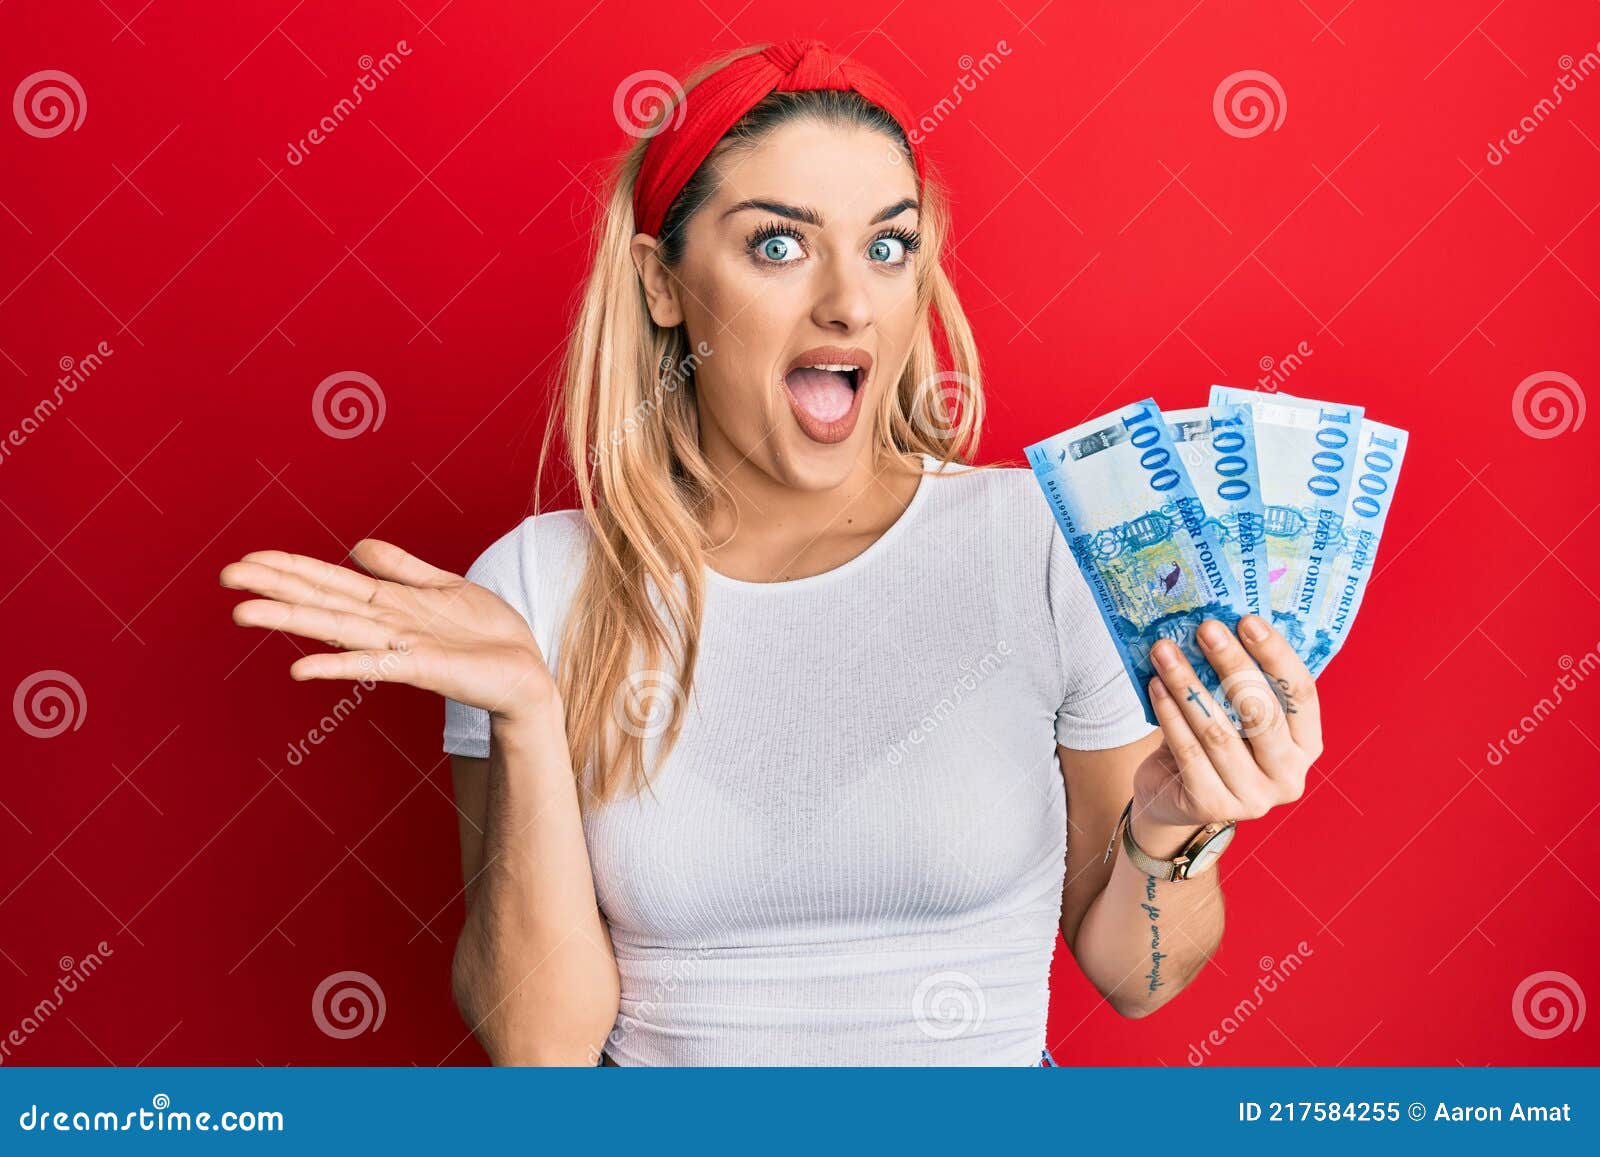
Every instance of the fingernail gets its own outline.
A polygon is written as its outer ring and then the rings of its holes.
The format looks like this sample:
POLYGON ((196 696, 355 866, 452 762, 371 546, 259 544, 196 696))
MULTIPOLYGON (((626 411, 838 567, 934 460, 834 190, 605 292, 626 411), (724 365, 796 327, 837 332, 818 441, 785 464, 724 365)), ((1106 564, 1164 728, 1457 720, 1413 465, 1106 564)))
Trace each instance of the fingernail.
POLYGON ((1169 698, 1169 694, 1162 680, 1158 678, 1152 680, 1149 689, 1150 694, 1153 699, 1164 700, 1169 698))
POLYGON ((1228 637, 1228 631, 1221 623, 1215 620, 1205 620, 1198 629, 1197 634, 1202 643, 1209 647, 1217 647, 1223 645, 1228 637))
POLYGON ((1151 653, 1153 660, 1158 667, 1168 671, 1178 665, 1177 645, 1168 640, 1163 640, 1153 648, 1151 653))
POLYGON ((1263 642, 1268 636, 1269 632, 1263 619, 1256 615, 1248 615, 1240 620, 1240 633, 1248 640, 1254 642, 1263 642))

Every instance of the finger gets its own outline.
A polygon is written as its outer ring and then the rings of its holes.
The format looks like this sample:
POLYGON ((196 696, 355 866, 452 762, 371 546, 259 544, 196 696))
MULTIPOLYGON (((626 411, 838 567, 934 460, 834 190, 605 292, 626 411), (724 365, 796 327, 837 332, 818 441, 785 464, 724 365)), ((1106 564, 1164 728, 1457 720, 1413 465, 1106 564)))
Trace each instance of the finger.
POLYGON ((1213 765, 1203 745, 1190 726, 1178 702, 1166 688, 1159 675, 1150 680, 1148 687, 1151 703, 1162 731, 1166 753, 1163 759, 1177 769, 1181 782, 1180 790, 1192 805, 1211 815, 1232 815, 1240 806, 1213 765))
POLYGON ((1269 775, 1294 775, 1303 770, 1304 759, 1289 730, 1286 715, 1267 678, 1233 632, 1219 620, 1209 619, 1200 625, 1195 636, 1219 678, 1219 691, 1238 715, 1242 737, 1247 741, 1258 765, 1269 775))
POLYGON ((345 567, 341 567, 313 557, 276 550, 252 551, 244 556, 241 561, 257 563, 304 578, 317 588, 335 592, 362 603, 370 603, 380 584, 371 577, 345 567))
POLYGON ((265 599, 255 599, 238 603, 233 610, 233 619, 237 624, 285 631, 345 649, 390 649, 398 646, 400 642, 391 628, 367 616, 309 606, 296 606, 265 599))
POLYGON ((1240 619, 1239 636, 1272 685, 1286 715, 1289 732, 1297 746, 1311 759, 1317 758, 1323 750, 1320 708, 1314 677, 1286 638, 1262 616, 1248 615, 1240 619))
POLYGON ((349 555, 368 571, 383 578, 415 587, 443 587, 462 577, 434 566, 391 543, 379 539, 365 538, 356 543, 349 555))
POLYGON ((413 655, 399 651, 377 650, 359 650, 355 651, 327 652, 303 656, 290 664, 289 673, 294 680, 330 679, 396 683, 410 683, 416 675, 416 661, 413 655))
POLYGON ((366 602, 331 588, 318 586, 304 576, 256 561, 240 560, 226 566, 219 575, 220 586, 251 591, 259 595, 286 603, 309 605, 349 611, 361 611, 369 606, 366 602))
POLYGON ((1267 798, 1269 783, 1237 728, 1221 706, 1205 687, 1191 665, 1174 642, 1163 639, 1151 652, 1159 677, 1177 702, 1178 708, 1230 794, 1246 808, 1254 809, 1267 798))

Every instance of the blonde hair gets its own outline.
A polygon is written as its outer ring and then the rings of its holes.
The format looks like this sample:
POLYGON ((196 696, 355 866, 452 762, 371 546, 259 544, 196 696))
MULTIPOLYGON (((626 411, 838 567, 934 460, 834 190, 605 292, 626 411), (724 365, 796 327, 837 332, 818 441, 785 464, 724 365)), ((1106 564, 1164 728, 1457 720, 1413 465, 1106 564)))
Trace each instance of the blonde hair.
MULTIPOLYGON (((682 324, 666 330, 653 322, 629 246, 636 230, 631 204, 648 134, 615 159, 603 211, 595 221, 591 268, 564 353, 559 407, 552 409, 541 449, 537 478, 542 480, 554 430, 560 424, 590 536, 587 561, 563 630, 556 678, 582 807, 647 788, 645 740, 659 735, 658 767, 678 740, 693 685, 705 592, 704 563, 707 540, 701 515, 718 499, 720 478, 700 452, 693 372, 704 349, 692 350, 682 324)), ((876 462, 886 457, 921 468, 920 454, 965 465, 979 438, 984 405, 979 360, 970 326, 940 262, 950 221, 942 188, 930 174, 922 174, 917 275, 919 325, 904 371, 893 389, 884 391, 874 426, 876 462), (940 368, 934 326, 949 352, 949 369, 940 368)), ((731 150, 751 147, 776 124, 800 116, 883 129, 910 162, 910 152, 897 122, 852 92, 805 91, 771 94, 730 130, 676 200, 662 227, 665 251, 681 244, 682 226, 715 184, 714 166, 731 150)), ((734 59, 766 46, 756 44, 707 63, 686 80, 685 92, 734 59)))

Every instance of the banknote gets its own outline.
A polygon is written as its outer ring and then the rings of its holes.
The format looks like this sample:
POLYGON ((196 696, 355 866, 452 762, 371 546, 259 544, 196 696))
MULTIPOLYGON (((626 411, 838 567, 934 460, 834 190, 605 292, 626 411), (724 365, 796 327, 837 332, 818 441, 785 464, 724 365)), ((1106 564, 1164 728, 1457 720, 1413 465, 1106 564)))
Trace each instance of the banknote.
POLYGON ((1267 562, 1264 535, 1264 510, 1251 412, 1248 406, 1226 404, 1163 411, 1163 417, 1193 484, 1236 577, 1245 612, 1267 615, 1267 562))
POLYGON ((1409 438, 1409 432, 1364 417, 1356 448, 1355 476, 1331 561, 1327 596, 1304 658, 1313 675, 1319 675, 1344 642, 1373 572, 1373 566, 1395 490, 1409 438))
POLYGON ((1115 643, 1150 723, 1157 723, 1146 689, 1153 672, 1149 648, 1163 637, 1178 644, 1204 685, 1238 723, 1217 676, 1195 643, 1195 630, 1206 618, 1217 618, 1233 629, 1244 610, 1236 577, 1155 400, 1145 399, 1026 447, 1027 458, 1115 643))
POLYGON ((1339 542, 1355 471, 1356 453, 1364 407, 1213 385, 1208 399, 1212 405, 1241 404, 1251 408, 1265 514, 1265 537, 1272 622, 1305 659, 1329 589, 1332 553, 1339 542))

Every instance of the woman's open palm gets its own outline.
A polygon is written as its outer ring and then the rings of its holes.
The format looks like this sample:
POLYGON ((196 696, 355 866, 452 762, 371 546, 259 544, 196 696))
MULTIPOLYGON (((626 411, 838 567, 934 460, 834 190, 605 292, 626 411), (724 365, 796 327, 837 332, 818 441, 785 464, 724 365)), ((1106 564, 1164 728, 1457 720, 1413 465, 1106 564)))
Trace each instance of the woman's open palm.
POLYGON ((553 679, 525 619, 499 596, 457 574, 437 568, 387 541, 368 538, 357 543, 349 554, 368 574, 306 556, 274 550, 250 552, 220 571, 220 585, 253 592, 264 597, 242 601, 233 608, 233 620, 240 625, 282 630, 326 643, 342 651, 301 656, 289 668, 292 679, 366 680, 408 684, 511 719, 553 695, 553 679))

